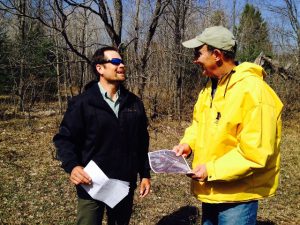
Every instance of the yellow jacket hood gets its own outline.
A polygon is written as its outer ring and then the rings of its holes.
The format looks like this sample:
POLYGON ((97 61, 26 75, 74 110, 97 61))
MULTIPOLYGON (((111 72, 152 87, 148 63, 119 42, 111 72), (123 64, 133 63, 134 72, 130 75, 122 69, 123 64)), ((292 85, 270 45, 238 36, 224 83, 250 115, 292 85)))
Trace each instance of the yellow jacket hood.
POLYGON ((250 76, 253 76, 263 80, 266 75, 266 73, 264 69, 260 66, 256 64, 247 62, 245 62, 243 63, 238 65, 234 67, 230 74, 227 74, 229 75, 223 77, 219 82, 220 84, 228 82, 227 87, 228 88, 229 88, 235 85, 236 83, 241 81, 250 76), (236 74, 236 76, 231 76, 234 74, 236 74), (229 76, 229 80, 228 78, 229 76))

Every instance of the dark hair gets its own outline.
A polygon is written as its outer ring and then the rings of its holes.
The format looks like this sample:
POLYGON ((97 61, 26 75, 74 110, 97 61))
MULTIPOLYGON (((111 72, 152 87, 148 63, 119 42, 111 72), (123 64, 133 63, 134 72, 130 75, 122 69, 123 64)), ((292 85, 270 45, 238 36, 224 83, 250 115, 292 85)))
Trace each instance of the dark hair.
POLYGON ((232 52, 231 50, 229 51, 216 48, 212 46, 208 45, 207 46, 208 51, 212 52, 216 49, 220 50, 223 54, 225 58, 234 60, 235 58, 236 53, 237 45, 235 44, 232 49, 232 52))
POLYGON ((96 66, 97 64, 101 64, 102 61, 106 60, 105 55, 104 56, 105 51, 114 51, 119 52, 117 48, 110 46, 105 46, 107 47, 103 47, 95 51, 94 55, 92 57, 91 63, 92 69, 96 77, 98 78, 99 75, 97 69, 96 71, 96 66))

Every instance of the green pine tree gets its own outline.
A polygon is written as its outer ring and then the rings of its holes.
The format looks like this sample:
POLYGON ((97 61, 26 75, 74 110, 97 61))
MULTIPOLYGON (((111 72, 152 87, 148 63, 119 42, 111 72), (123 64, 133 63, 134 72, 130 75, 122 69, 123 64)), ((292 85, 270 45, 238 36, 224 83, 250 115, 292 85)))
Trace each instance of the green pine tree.
POLYGON ((5 28, 2 26, 0 26, 0 94, 4 94, 7 93, 10 88, 8 87, 10 86, 9 84, 11 80, 9 78, 8 59, 9 61, 9 40, 7 36, 5 28))
POLYGON ((19 110, 26 110, 34 104, 38 100, 47 95, 46 91, 53 88, 54 79, 55 71, 53 66, 49 66, 49 57, 47 57, 53 53, 54 45, 46 30, 39 22, 31 20, 27 20, 23 30, 22 29, 12 37, 11 43, 12 47, 10 53, 11 62, 10 77, 16 82, 12 82, 11 92, 19 97, 18 100, 19 110))
POLYGON ((241 15, 240 22, 239 26, 238 26, 236 35, 237 37, 239 47, 237 57, 241 61, 254 61, 258 55, 262 52, 267 55, 272 55, 272 47, 271 43, 269 39, 268 30, 267 24, 262 17, 260 11, 250 4, 246 4, 244 9, 241 15))

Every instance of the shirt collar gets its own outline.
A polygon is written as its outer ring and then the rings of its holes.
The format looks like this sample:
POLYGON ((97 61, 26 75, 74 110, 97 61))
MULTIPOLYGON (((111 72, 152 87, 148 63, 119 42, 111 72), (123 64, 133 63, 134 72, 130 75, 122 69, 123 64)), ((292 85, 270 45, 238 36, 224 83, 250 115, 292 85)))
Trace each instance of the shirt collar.
MULTIPOLYGON (((102 86, 100 82, 98 82, 98 85, 101 93, 103 97, 104 98, 108 99, 112 101, 113 101, 109 95, 108 94, 104 87, 102 86)), ((119 87, 116 93, 116 102, 119 98, 120 94, 120 89, 119 87)))

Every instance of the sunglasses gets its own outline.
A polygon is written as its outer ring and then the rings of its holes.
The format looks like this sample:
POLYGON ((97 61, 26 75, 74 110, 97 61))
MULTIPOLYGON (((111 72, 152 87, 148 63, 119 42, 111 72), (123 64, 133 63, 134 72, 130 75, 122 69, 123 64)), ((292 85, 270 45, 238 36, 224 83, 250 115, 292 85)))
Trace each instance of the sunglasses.
POLYGON ((121 64, 124 64, 123 60, 118 58, 113 58, 109 60, 103 60, 99 62, 99 64, 110 63, 117 66, 121 64))

